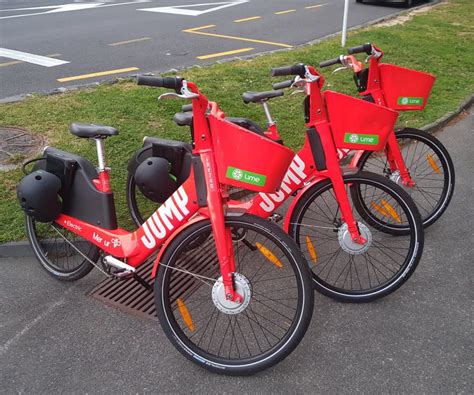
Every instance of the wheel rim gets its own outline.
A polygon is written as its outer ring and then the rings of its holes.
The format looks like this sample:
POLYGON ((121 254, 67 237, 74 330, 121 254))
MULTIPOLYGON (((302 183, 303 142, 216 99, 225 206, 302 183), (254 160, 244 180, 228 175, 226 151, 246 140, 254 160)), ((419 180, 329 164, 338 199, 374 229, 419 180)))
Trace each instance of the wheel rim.
POLYGON ((393 226, 395 230, 401 225, 388 212, 388 207, 394 210, 394 214, 404 226, 413 229, 414 220, 392 195, 391 196, 378 185, 362 181, 352 181, 346 183, 346 191, 350 193, 349 188, 358 190, 360 203, 366 210, 357 209, 353 201, 349 198, 356 221, 369 231, 371 236, 370 247, 364 252, 357 251, 353 253, 343 249, 338 238, 345 226, 331 184, 318 189, 302 209, 294 225, 295 238, 311 268, 314 281, 323 288, 340 295, 361 296, 376 295, 395 285, 414 262, 417 245, 417 238, 413 231, 405 235, 394 236, 386 231, 384 227, 393 226), (372 208, 371 202, 375 202, 382 212, 372 208))
MULTIPOLYGON (((176 259, 176 267, 206 277, 198 279, 188 274, 165 268, 161 299, 169 324, 184 348, 213 362, 236 366, 256 363, 275 352, 288 342, 293 335, 296 327, 301 320, 301 312, 304 306, 301 286, 295 275, 296 271, 285 252, 276 247, 274 241, 263 237, 247 224, 234 225, 234 253, 238 272, 242 283, 249 283, 249 289, 247 295, 251 295, 251 300, 240 313, 226 314, 216 306, 211 296, 213 289, 220 275, 213 236, 209 235, 208 239, 193 251, 186 251, 184 245, 199 237, 199 233, 192 235, 176 251, 171 260, 176 259), (278 266, 268 260, 257 247, 258 243, 268 249, 283 267, 278 266), (236 232, 237 228, 246 230, 244 238, 236 232)), ((209 233, 210 227, 200 231, 209 233)))

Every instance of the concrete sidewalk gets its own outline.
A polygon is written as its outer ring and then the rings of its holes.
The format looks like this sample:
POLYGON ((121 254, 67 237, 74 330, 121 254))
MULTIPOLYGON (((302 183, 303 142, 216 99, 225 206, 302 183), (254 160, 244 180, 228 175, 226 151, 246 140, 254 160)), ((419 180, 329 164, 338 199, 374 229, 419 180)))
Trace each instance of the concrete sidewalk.
POLYGON ((472 279, 474 257, 473 184, 474 110, 464 118, 436 135, 446 144, 455 162, 456 174, 456 191, 450 206, 441 220, 427 230, 424 254, 421 263, 412 278, 397 292, 378 302, 363 305, 341 304, 317 294, 313 320, 305 338, 295 352, 277 366, 256 376, 231 378, 211 374, 187 361, 170 344, 157 323, 142 320, 101 304, 85 295, 102 279, 96 272, 73 284, 60 283, 50 278, 32 258, 0 258, 0 393, 140 393, 144 392, 203 393, 227 392, 232 393, 353 393, 357 391, 368 393, 471 393, 474 387, 473 310, 474 289, 472 279))

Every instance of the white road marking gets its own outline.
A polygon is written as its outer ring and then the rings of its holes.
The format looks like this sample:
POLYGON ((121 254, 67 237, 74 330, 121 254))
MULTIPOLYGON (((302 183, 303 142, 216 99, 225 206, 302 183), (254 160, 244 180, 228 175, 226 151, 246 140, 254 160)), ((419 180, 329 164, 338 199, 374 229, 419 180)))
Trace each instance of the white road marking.
POLYGON ((42 15, 65 12, 85 10, 88 9, 109 7, 116 6, 150 2, 152 0, 135 0, 133 1, 124 2, 122 3, 110 4, 102 2, 88 3, 72 3, 60 5, 52 6, 44 6, 27 8, 7 9, 0 10, 0 12, 23 11, 48 10, 41 12, 35 12, 27 14, 21 14, 5 16, 0 17, 0 19, 7 19, 24 17, 42 15))
POLYGON ((0 356, 3 356, 7 352, 8 352, 11 346, 18 342, 18 340, 22 337, 34 327, 42 320, 56 309, 65 304, 66 299, 65 296, 70 293, 73 288, 70 288, 63 293, 63 297, 59 300, 49 305, 45 311, 40 314, 30 322, 21 330, 18 332, 11 338, 4 343, 5 344, 0 345, 0 356))
POLYGON ((0 48, 0 57, 3 57, 30 63, 46 67, 52 67, 70 63, 70 62, 52 58, 14 50, 4 48, 0 48))
POLYGON ((138 11, 142 11, 162 13, 191 16, 198 16, 207 13, 219 10, 225 8, 242 4, 247 2, 250 0, 236 0, 238 1, 225 2, 207 3, 184 5, 176 6, 158 7, 142 9, 138 9, 138 11), (200 7, 205 6, 213 6, 207 9, 201 10, 195 10, 189 8, 200 7))

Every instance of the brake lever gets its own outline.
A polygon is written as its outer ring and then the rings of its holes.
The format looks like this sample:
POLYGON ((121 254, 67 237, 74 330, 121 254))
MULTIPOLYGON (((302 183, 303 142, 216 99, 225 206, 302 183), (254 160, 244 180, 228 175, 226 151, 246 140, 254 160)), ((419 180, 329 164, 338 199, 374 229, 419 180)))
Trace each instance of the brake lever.
POLYGON ((199 98, 199 95, 194 93, 190 94, 182 95, 184 94, 179 94, 171 92, 167 92, 162 94, 158 97, 158 100, 173 98, 186 99, 194 99, 199 98))
POLYGON ((335 69, 332 73, 333 74, 334 74, 341 71, 348 69, 348 67, 346 66, 341 66, 343 67, 339 67, 335 69))
POLYGON ((295 95, 300 93, 304 93, 307 92, 303 89, 296 89, 298 90, 294 90, 290 95, 295 95))

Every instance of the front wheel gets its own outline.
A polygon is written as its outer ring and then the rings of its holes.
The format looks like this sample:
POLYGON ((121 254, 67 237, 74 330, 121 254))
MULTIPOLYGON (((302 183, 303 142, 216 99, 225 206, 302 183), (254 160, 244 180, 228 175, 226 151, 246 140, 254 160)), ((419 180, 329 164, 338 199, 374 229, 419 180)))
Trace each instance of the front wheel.
POLYGON ((316 184, 303 195, 291 214, 289 232, 303 252, 313 273, 313 284, 316 290, 336 300, 351 302, 368 302, 390 294, 400 287, 413 273, 422 255, 424 236, 418 211, 408 195, 398 186, 379 175, 363 172, 357 174, 344 176, 344 183, 354 217, 361 234, 367 241, 361 245, 352 241, 347 226, 343 219, 330 179, 316 184))
POLYGON ((195 363, 217 373, 236 375, 252 374, 276 364, 288 355, 300 342, 311 320, 314 296, 310 276, 304 258, 293 241, 278 227, 260 218, 249 215, 226 218, 226 227, 231 230, 236 268, 234 275, 234 287, 244 298, 244 302, 240 304, 229 302, 225 298, 211 224, 207 219, 187 227, 171 242, 163 256, 155 282, 155 305, 160 322, 168 338, 183 355, 195 363))
POLYGON ((409 171, 412 179, 416 185, 412 187, 403 185, 398 170, 391 170, 384 153, 369 151, 364 152, 357 165, 361 171, 362 170, 384 175, 400 185, 408 192, 420 211, 424 228, 428 227, 438 220, 447 208, 454 192, 455 180, 455 174, 453 162, 448 152, 442 143, 432 135, 424 131, 411 128, 406 128, 395 132, 405 165, 409 171))

